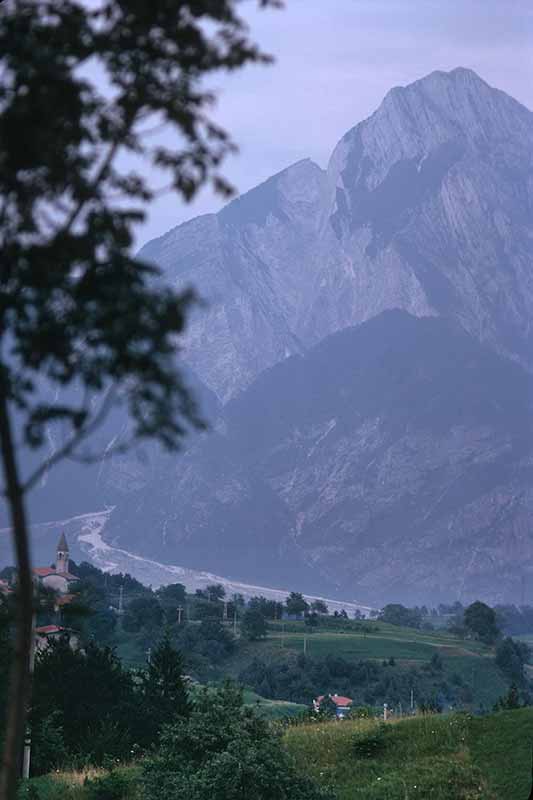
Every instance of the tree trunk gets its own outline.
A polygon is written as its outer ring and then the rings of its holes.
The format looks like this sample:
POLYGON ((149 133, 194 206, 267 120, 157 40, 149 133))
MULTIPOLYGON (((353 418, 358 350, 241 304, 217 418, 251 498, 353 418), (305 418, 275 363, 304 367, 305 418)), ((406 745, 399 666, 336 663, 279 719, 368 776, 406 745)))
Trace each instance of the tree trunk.
POLYGON ((17 792, 24 738, 25 724, 31 689, 30 680, 30 660, 32 633, 33 586, 29 552, 28 533, 23 491, 20 483, 7 398, 0 386, 0 445, 5 489, 9 506, 18 575, 15 621, 16 625, 14 654, 10 672, 8 701, 5 722, 5 736, 0 773, 0 800, 15 800, 17 792))

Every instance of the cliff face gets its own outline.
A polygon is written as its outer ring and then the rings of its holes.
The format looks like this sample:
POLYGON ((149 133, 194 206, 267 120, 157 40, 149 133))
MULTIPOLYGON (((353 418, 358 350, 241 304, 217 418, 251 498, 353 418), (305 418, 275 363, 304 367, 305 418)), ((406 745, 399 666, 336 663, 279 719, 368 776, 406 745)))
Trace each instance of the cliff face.
POLYGON ((252 381, 262 370, 338 331, 366 320, 387 309, 400 308, 418 316, 441 315, 454 320, 475 337, 530 367, 532 363, 530 321, 533 308, 533 285, 530 266, 533 231, 533 114, 511 98, 487 85, 471 71, 459 69, 449 73, 435 73, 407 87, 392 89, 374 115, 348 132, 335 148, 326 172, 308 160, 301 161, 229 204, 218 214, 197 218, 144 247, 141 256, 159 262, 176 283, 192 283, 210 305, 198 313, 189 334, 187 360, 205 383, 225 402, 252 381))

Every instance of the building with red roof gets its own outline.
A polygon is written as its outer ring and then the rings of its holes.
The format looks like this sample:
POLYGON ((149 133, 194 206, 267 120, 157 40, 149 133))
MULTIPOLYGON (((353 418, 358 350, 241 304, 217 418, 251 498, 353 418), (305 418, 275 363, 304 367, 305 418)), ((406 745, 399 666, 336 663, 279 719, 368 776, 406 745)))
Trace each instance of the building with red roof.
POLYGON ((64 533, 62 533, 58 542, 56 550, 56 560, 55 565, 47 567, 33 567, 33 573, 34 577, 41 585, 54 590, 63 595, 69 594, 69 590, 78 579, 69 572, 69 550, 67 541, 64 533))
POLYGON ((49 646, 50 642, 58 639, 62 637, 67 637, 69 642, 70 647, 74 650, 78 649, 79 643, 78 635, 70 629, 59 625, 49 624, 51 625, 40 626, 35 628, 35 647, 37 651, 41 651, 45 649, 49 646))
POLYGON ((354 701, 350 698, 336 694, 330 694, 328 695, 322 695, 316 698, 313 702, 313 709, 318 713, 327 704, 331 704, 335 710, 335 716, 339 719, 343 719, 350 713, 353 702, 354 701))

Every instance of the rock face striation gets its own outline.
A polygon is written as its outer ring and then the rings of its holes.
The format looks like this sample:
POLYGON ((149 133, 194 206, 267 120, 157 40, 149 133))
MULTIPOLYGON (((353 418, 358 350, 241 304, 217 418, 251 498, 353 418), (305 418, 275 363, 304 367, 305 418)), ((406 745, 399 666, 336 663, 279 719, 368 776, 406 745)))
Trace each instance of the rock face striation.
POLYGON ((387 309, 401 308, 417 316, 439 315, 453 320, 472 335, 530 368, 533 364, 530 325, 533 309, 533 279, 531 265, 533 226, 533 114, 510 97, 488 85, 470 70, 458 69, 450 73, 436 72, 409 86, 391 90, 375 114, 349 131, 336 146, 325 172, 310 160, 300 161, 226 206, 220 213, 196 218, 145 246, 140 256, 159 263, 175 283, 194 285, 210 306, 197 314, 188 336, 187 360, 203 382, 225 402, 251 383, 263 370, 293 354, 301 352, 332 333, 360 323, 387 309))
POLYGON ((193 219, 143 247, 140 258, 158 263, 176 286, 193 285, 208 304, 194 314, 183 356, 211 399, 212 432, 191 440, 187 452, 175 457, 152 453, 149 464, 125 459, 106 462, 98 488, 115 509, 103 533, 107 540, 143 556, 244 580, 340 594, 367 602, 471 599, 521 601, 522 586, 533 585, 533 464, 531 399, 533 290, 533 113, 468 70, 458 69, 449 73, 435 72, 410 86, 392 89, 376 112, 341 138, 325 171, 308 159, 300 161, 213 214, 193 219))

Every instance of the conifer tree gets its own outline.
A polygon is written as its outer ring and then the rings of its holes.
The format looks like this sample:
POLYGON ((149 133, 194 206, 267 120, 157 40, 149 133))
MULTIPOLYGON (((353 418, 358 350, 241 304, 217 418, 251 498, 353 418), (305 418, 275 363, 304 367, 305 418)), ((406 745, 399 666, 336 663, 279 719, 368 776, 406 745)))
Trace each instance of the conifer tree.
POLYGON ((146 733, 149 742, 153 741, 161 731, 162 727, 180 717, 187 717, 190 712, 190 704, 187 690, 183 676, 184 672, 184 664, 180 653, 172 645, 167 632, 157 647, 152 653, 143 677, 142 691, 146 725, 146 733))

